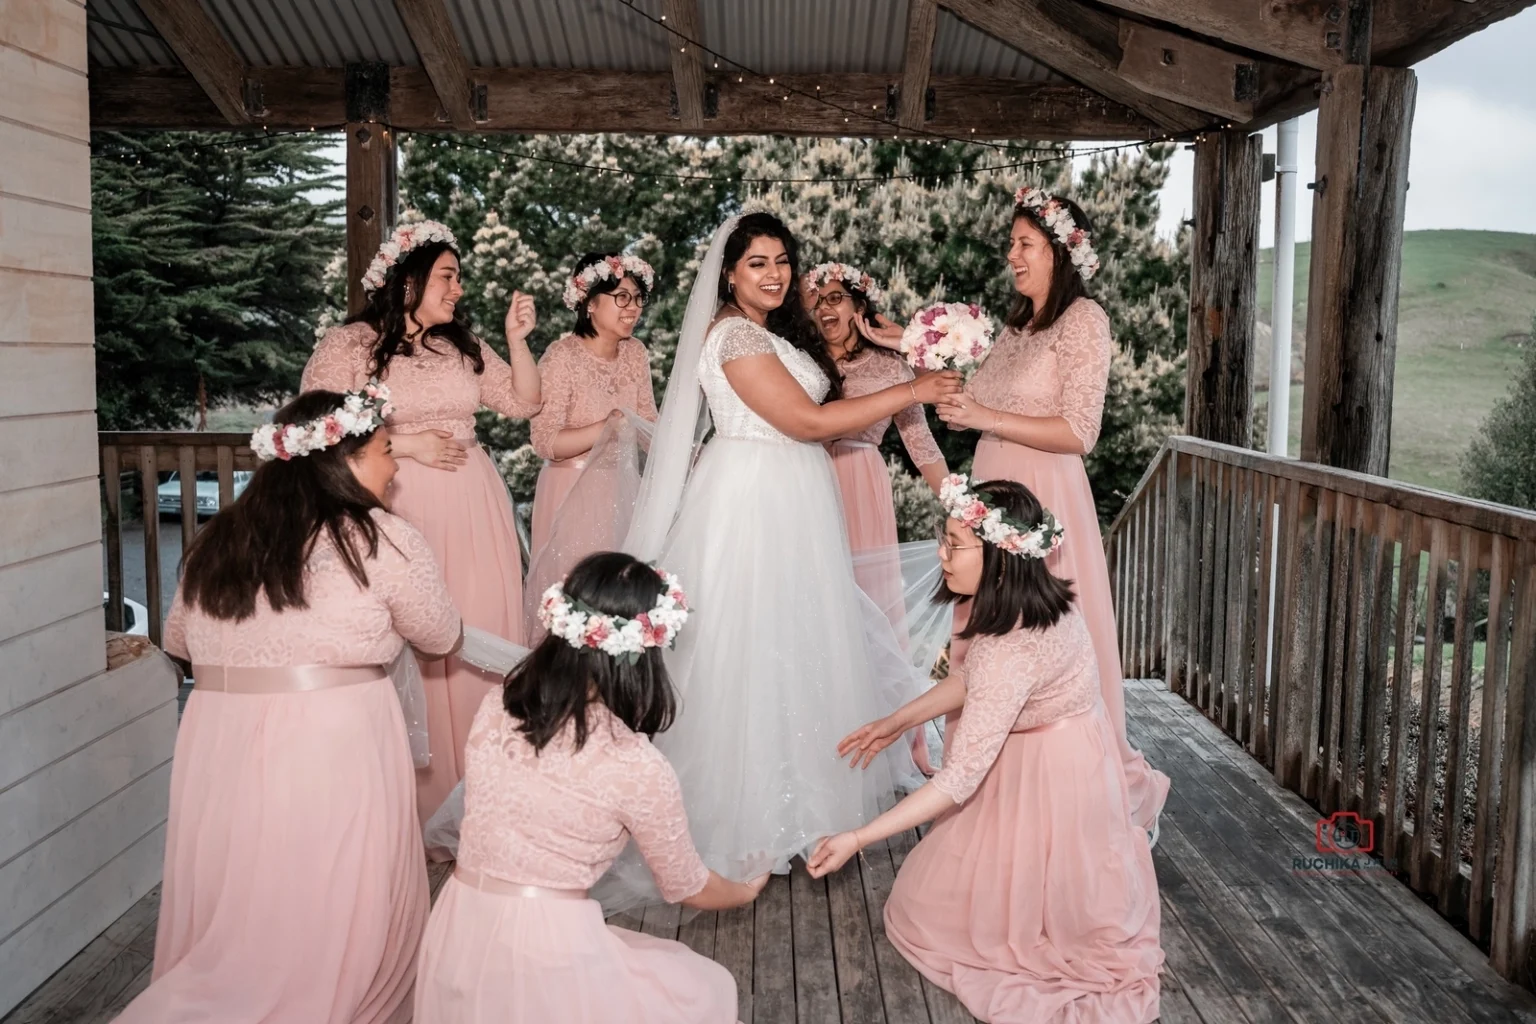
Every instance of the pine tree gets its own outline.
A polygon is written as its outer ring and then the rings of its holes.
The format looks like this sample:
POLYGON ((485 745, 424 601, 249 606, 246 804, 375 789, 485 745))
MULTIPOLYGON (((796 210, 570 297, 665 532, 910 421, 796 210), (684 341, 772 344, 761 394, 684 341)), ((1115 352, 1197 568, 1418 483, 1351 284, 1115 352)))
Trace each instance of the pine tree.
POLYGON ((1531 333, 1526 343, 1523 369, 1508 395, 1495 404, 1470 445, 1463 462, 1463 483, 1469 496, 1536 510, 1536 316, 1533 316, 1531 333))
POLYGON ((334 181, 321 137, 304 135, 255 140, 225 133, 97 133, 92 140, 93 228, 98 418, 103 429, 168 429, 202 424, 208 407, 226 402, 278 400, 293 392, 312 345, 314 319, 321 305, 321 274, 339 239, 335 203, 313 203, 308 193, 334 181))

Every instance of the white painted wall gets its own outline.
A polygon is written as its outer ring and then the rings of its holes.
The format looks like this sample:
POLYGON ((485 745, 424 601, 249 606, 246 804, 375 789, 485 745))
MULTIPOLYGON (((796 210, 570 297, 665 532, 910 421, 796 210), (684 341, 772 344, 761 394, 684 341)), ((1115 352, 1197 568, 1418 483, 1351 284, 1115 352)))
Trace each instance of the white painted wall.
POLYGON ((92 316, 89 138, 85 6, 75 0, 0 0, 0 1016, 7 1012, 158 882, 161 869, 170 759, 176 727, 175 686, 159 664, 105 673, 92 316))

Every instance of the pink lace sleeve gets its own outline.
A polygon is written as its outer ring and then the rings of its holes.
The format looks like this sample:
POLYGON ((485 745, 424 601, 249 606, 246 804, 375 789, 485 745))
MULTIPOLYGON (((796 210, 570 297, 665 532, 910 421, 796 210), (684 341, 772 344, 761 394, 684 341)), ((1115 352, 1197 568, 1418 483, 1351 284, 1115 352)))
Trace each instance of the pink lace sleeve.
POLYGON ((547 350, 539 365, 543 406, 530 420, 530 438, 533 449, 543 459, 556 459, 553 448, 555 439, 559 432, 572 424, 567 423, 574 385, 573 371, 563 345, 556 344, 547 350))
POLYGON ((638 408, 633 410, 644 419, 654 423, 658 418, 658 410, 654 395, 654 389, 650 367, 649 351, 644 345, 637 343, 635 349, 636 354, 632 371, 637 382, 638 394, 638 408))
POLYGON ((173 598, 172 605, 163 625, 162 636, 162 650, 176 657, 190 661, 190 656, 186 641, 186 610, 183 600, 182 590, 179 586, 173 598))
POLYGON ((1058 324, 1061 333, 1054 341, 1061 380, 1061 413, 1076 436, 1082 441, 1085 453, 1093 449, 1100 431, 1112 349, 1112 344, 1107 316, 1098 304, 1087 300, 1080 300, 1064 313, 1058 324))
POLYGON ((367 382, 366 370, 369 354, 366 339, 372 337, 372 329, 362 330, 363 325, 348 325, 330 329, 316 346, 302 373, 300 391, 327 390, 342 392, 354 390, 367 382))
MULTIPOLYGON (((921 467, 943 461, 944 457, 933 436, 926 417, 923 404, 913 404, 899 411, 893 418, 904 445, 915 466, 921 467)), ((916 375, 905 362, 897 362, 903 381, 912 381, 916 375)))
POLYGON ((709 872, 699 856, 690 835, 679 784, 674 771, 663 755, 645 742, 645 755, 639 763, 627 766, 617 811, 620 820, 633 837, 665 900, 675 903, 701 892, 708 880, 709 872))
POLYGON ((540 405, 525 402, 518 397, 513 387, 512 370, 508 362, 481 340, 480 345, 485 365, 483 374, 479 376, 480 401, 485 406, 507 417, 529 419, 540 411, 540 405))
POLYGON ((460 615, 450 596, 436 560, 421 533, 404 520, 387 513, 376 513, 382 534, 377 557, 367 568, 371 588, 379 595, 390 610, 395 631, 414 647, 428 654, 442 654, 454 648, 462 631, 460 615))

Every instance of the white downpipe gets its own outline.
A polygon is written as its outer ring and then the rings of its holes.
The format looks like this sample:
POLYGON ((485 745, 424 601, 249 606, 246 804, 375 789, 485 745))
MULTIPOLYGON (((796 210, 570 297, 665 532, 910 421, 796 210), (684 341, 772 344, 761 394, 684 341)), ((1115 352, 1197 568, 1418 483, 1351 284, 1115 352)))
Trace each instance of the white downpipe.
MULTIPOLYGON (((1272 340, 1269 399, 1268 453, 1284 457, 1288 455, 1290 382, 1292 355, 1297 197, 1296 186, 1299 121, 1293 118, 1278 123, 1277 130, 1276 189, 1273 298, 1271 314, 1272 340)), ((1278 506, 1270 512, 1273 517, 1269 605, 1265 677, 1273 687, 1273 663, 1276 583, 1278 579, 1279 511, 1278 506)))

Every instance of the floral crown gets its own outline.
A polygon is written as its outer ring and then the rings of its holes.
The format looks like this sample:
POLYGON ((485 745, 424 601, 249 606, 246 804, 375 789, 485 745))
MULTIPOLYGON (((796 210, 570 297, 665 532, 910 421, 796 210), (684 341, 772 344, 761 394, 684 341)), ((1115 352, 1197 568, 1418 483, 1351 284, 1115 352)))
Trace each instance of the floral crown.
POLYGON ((878 304, 883 302, 885 296, 871 275, 849 264, 833 262, 819 264, 810 270, 808 278, 812 286, 818 291, 828 283, 834 281, 842 282, 846 287, 860 289, 871 302, 878 304))
POLYGON ((671 647, 689 614, 686 598, 676 577, 658 568, 657 573, 666 586, 654 607, 632 619, 604 613, 565 593, 562 582, 549 587, 542 597, 539 610, 540 623, 551 633, 578 650, 596 649, 616 659, 622 658, 634 665, 646 649, 671 647))
POLYGON ((388 387, 374 379, 370 381, 359 390, 345 393, 340 407, 325 415, 304 424, 267 424, 257 428, 251 436, 250 447, 259 460, 264 462, 279 459, 285 461, 330 447, 348 436, 366 435, 381 427, 391 410, 388 387))
POLYGON ((949 516, 980 534, 982 538, 1007 552, 1021 557, 1044 559, 1062 545, 1064 530, 1051 513, 1046 510, 1041 522, 1032 526, 1019 523, 1007 516, 1001 508, 988 506, 970 489, 968 476, 952 473, 941 482, 940 501, 949 516))
POLYGON ((444 242, 456 246, 456 238, 446 226, 436 221, 421 221, 406 225, 397 226, 390 238, 382 243, 361 281, 365 293, 372 293, 384 285, 392 268, 414 249, 423 245, 436 242, 444 242))
POLYGON ((640 257, 630 254, 618 256, 608 256, 586 267, 571 277, 564 290, 563 300, 566 307, 574 311, 587 297, 594 285, 601 281, 612 279, 616 280, 628 275, 641 282, 648 294, 653 287, 655 274, 653 268, 640 257))
POLYGON ((1058 198, 1030 185, 1017 190, 1014 197, 1015 205, 1033 211, 1068 251, 1074 267, 1084 281, 1090 280, 1099 269, 1099 259, 1091 245, 1091 235, 1083 228, 1077 225, 1067 205, 1058 198))

